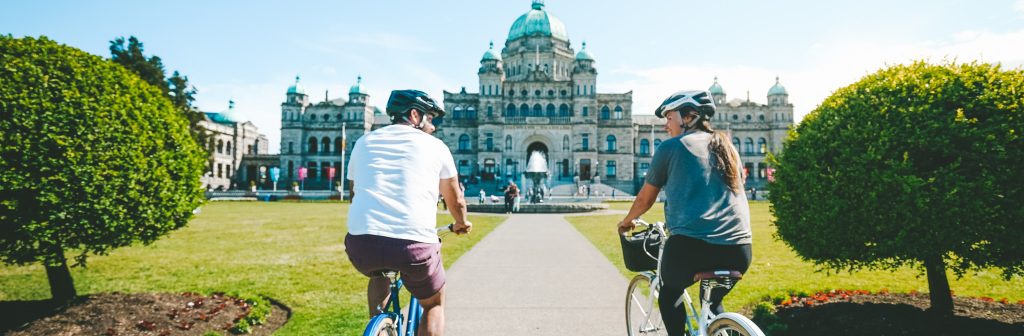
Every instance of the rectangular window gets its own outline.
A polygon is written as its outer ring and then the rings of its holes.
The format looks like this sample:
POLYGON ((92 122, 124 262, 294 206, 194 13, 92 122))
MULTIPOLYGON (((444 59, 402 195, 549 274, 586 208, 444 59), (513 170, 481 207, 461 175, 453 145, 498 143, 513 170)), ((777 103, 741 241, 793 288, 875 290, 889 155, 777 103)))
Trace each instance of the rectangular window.
POLYGON ((582 107, 582 116, 585 117, 589 116, 589 108, 587 106, 583 106, 585 107, 582 107))
POLYGON ((753 163, 747 162, 748 163, 744 163, 743 175, 744 179, 750 178, 751 175, 750 175, 753 169, 753 163))
POLYGON ((487 117, 493 117, 493 106, 487 106, 487 117))
POLYGON ((582 134, 582 150, 587 151, 585 150, 589 150, 589 134, 582 134))
POLYGON ((487 151, 491 151, 495 148, 494 147, 493 133, 486 133, 485 147, 487 151))
POLYGON ((612 160, 608 160, 606 163, 606 177, 610 178, 611 179, 615 178, 616 174, 616 165, 617 167, 616 161, 612 160))
POLYGON ((226 172, 225 174, 227 178, 231 178, 232 176, 232 170, 231 165, 226 165, 226 172))
POLYGON ((216 176, 219 178, 224 177, 222 176, 223 172, 223 165, 219 163, 217 165, 217 172, 216 176))

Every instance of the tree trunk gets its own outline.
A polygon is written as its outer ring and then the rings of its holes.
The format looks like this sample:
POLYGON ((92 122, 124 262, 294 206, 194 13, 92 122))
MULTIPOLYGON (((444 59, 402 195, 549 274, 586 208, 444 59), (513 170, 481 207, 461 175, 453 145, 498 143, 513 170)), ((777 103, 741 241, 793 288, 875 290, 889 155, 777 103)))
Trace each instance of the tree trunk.
POLYGON ((926 270, 929 287, 931 308, 929 310, 932 312, 944 315, 952 315, 953 311, 953 305, 952 296, 947 278, 945 265, 941 256, 928 257, 924 262, 926 270))
POLYGON ((56 246, 53 253, 58 259, 60 265, 52 266, 47 264, 45 267, 51 291, 52 299, 55 303, 62 305, 71 302, 77 295, 71 275, 62 249, 56 246))

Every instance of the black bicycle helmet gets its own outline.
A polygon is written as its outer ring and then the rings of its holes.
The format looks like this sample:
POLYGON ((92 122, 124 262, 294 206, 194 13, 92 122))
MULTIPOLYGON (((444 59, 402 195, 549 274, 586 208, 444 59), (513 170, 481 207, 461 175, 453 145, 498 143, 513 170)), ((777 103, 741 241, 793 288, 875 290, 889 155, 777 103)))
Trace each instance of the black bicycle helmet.
POLYGON ((683 112, 688 109, 696 111, 701 118, 710 120, 715 114, 716 108, 709 92, 704 90, 683 90, 675 93, 666 98, 656 110, 655 115, 660 118, 663 118, 665 113, 673 110, 683 112))
POLYGON ((387 103, 386 112, 392 119, 401 118, 405 116, 410 110, 415 109, 423 113, 428 113, 434 116, 434 118, 442 118, 446 113, 440 105, 427 94, 418 90, 393 90, 387 103))

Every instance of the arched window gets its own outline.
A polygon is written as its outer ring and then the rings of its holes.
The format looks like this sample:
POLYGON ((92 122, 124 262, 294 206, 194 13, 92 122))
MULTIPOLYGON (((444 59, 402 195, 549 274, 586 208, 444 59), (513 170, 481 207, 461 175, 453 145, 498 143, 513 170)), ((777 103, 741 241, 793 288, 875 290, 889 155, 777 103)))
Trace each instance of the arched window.
POLYGON ((661 145, 662 141, 661 139, 655 139, 654 142, 654 148, 656 149, 661 145))
POLYGON ((457 119, 462 119, 463 116, 462 115, 463 108, 460 106, 456 106, 453 110, 453 111, 452 119, 459 120, 457 119))
POLYGON ((529 111, 529 106, 525 104, 521 104, 523 105, 520 105, 520 109, 519 114, 524 117, 530 116, 529 111))
POLYGON ((556 94, 555 93, 554 90, 548 90, 548 95, 552 97, 556 94))
POLYGON ((506 107, 505 116, 508 117, 514 117, 516 113, 516 108, 514 104, 508 104, 506 107))
POLYGON ((740 144, 740 140, 738 137, 734 137, 732 141, 733 143, 733 145, 737 152, 740 152, 741 149, 740 144))
POLYGON ((616 137, 613 135, 608 135, 606 139, 607 147, 607 151, 611 152, 616 151, 616 137))
POLYGON ((760 121, 765 121, 765 116, 762 114, 761 113, 758 117, 760 121))
POLYGON ((226 154, 232 154, 232 145, 230 141, 229 141, 227 142, 226 143, 225 150, 226 154))
POLYGON ((555 105, 553 104, 548 104, 546 108, 546 113, 548 117, 555 117, 555 105))
POLYGON ((328 114, 324 114, 322 117, 322 120, 326 122, 330 120, 330 116, 328 114))
POLYGON ((533 112, 532 116, 537 117, 543 116, 542 106, 539 104, 535 104, 533 107, 533 112))
POLYGON ((459 137, 458 142, 458 150, 462 151, 466 151, 469 150, 470 146, 470 138, 467 134, 463 134, 459 137))
POLYGON ((562 149, 564 152, 568 152, 570 149, 570 142, 568 134, 563 137, 563 144, 562 149))
POLYGON ((754 143, 752 139, 750 138, 746 138, 744 144, 744 149, 746 154, 753 154, 754 152, 754 143))
POLYGON ((315 121, 316 121, 317 117, 315 114, 311 114, 310 116, 310 120, 315 121))
POLYGON ((567 96, 567 90, 564 90, 564 89, 560 91, 560 96, 564 97, 567 96))
POLYGON ((601 116, 600 114, 601 119, 610 119, 610 110, 607 106, 603 106, 601 109, 601 116))
POLYGON ((317 139, 314 137, 310 137, 308 140, 308 153, 317 153, 317 139))
POLYGON ((758 140, 758 144, 757 149, 759 154, 766 154, 767 152, 767 143, 765 138, 761 138, 758 140))
POLYGON ((640 155, 649 155, 650 149, 650 142, 646 139, 641 139, 640 144, 640 155))
POLYGON ((569 108, 567 104, 561 104, 559 108, 559 116, 562 117, 568 117, 569 115, 569 108))
POLYGON ((623 110, 621 106, 616 106, 614 110, 614 118, 617 119, 622 119, 623 117, 623 110))
POLYGON ((224 142, 222 140, 218 140, 217 142, 216 149, 217 153, 223 153, 224 142))
POLYGON ((535 90, 535 96, 539 97, 540 95, 541 97, 541 90, 535 90))
POLYGON ((512 149, 512 137, 509 135, 507 135, 505 141, 505 150, 507 151, 511 151, 512 149))
POLYGON ((470 106, 468 107, 467 107, 465 115, 466 119, 477 119, 475 107, 471 106, 470 106))
POLYGON ((748 113, 745 117, 746 122, 747 121, 751 121, 752 120, 752 116, 749 114, 748 113))
POLYGON ((330 147, 331 141, 329 137, 323 137, 321 142, 322 144, 321 152, 325 153, 330 153, 330 147))
POLYGON ((522 90, 521 91, 521 95, 525 97, 526 96, 528 95, 528 91, 524 89, 522 90))
POLYGON ((342 140, 343 142, 342 137, 336 137, 334 142, 335 152, 337 154, 342 154, 342 149, 343 147, 342 140))

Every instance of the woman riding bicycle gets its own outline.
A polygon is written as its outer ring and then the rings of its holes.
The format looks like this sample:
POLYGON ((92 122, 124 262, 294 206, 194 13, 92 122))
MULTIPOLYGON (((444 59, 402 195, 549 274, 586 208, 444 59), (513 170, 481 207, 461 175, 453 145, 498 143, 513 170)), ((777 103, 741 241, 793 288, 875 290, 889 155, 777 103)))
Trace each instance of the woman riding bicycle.
MULTIPOLYGON (((686 311, 680 298, 684 289, 693 284, 695 273, 717 269, 727 269, 746 272, 751 262, 751 236, 749 208, 743 188, 738 152, 730 143, 726 134, 711 127, 710 121, 715 112, 715 106, 707 90, 678 91, 667 98, 654 112, 658 117, 666 119, 665 129, 671 137, 656 149, 649 172, 628 214, 618 225, 620 235, 634 228, 633 220, 638 218, 651 208, 661 190, 665 191, 665 214, 669 237, 664 248, 661 269, 663 279, 659 303, 666 329, 670 335, 684 335, 686 311)), ((717 288, 711 292, 712 310, 716 315, 724 312, 721 302, 729 289, 717 288)))

